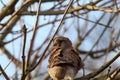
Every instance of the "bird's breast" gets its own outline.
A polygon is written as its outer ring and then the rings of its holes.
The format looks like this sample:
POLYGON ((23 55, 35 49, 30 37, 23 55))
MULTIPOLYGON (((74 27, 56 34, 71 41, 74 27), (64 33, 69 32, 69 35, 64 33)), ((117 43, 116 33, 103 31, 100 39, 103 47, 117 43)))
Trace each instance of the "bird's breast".
POLYGON ((75 75, 76 74, 74 69, 72 68, 74 67, 65 66, 67 67, 55 66, 51 68, 48 68, 48 72, 53 79, 56 80, 73 80, 73 79, 75 75))

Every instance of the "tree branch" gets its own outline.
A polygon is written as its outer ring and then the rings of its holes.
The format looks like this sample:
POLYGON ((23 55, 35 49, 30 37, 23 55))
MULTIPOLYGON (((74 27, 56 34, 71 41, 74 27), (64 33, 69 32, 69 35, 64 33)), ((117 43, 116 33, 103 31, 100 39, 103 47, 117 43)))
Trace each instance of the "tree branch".
POLYGON ((120 49, 113 58, 102 66, 96 71, 89 74, 80 78, 74 79, 77 80, 88 80, 98 75, 100 74, 98 73, 100 73, 104 70, 109 66, 111 65, 109 64, 112 64, 119 56, 120 58, 120 49))
POLYGON ((4 76, 6 80, 11 80, 9 78, 1 66, 0 64, 0 70, 3 75, 4 76))

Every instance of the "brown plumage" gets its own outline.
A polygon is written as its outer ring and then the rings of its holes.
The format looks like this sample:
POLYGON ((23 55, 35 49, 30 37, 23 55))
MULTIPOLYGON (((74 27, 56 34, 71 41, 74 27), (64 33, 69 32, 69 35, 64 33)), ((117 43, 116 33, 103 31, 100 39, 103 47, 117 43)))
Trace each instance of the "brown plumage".
POLYGON ((53 47, 51 48, 48 67, 48 72, 53 80, 73 80, 73 79, 78 71, 82 68, 83 64, 81 58, 79 57, 79 53, 73 49, 72 44, 70 40, 68 38, 64 37, 60 36, 62 37, 56 37, 53 41, 53 47))

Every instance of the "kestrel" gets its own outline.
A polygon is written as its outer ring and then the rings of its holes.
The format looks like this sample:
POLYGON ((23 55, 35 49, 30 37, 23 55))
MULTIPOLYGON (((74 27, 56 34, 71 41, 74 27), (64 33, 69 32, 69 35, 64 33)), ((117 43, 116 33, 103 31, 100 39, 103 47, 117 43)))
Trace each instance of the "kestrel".
POLYGON ((79 70, 82 68, 83 64, 81 58, 79 57, 79 53, 73 49, 75 48, 72 47, 72 44, 70 40, 68 38, 64 37, 60 36, 62 37, 56 37, 53 41, 53 45, 50 52, 50 56, 48 62, 49 62, 48 67, 48 72, 53 80, 73 80, 73 79, 79 70))

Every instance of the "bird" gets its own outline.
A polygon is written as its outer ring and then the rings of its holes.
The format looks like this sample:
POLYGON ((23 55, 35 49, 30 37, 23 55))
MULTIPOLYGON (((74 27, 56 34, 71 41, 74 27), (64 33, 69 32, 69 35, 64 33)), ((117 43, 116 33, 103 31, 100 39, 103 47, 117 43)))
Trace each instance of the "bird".
POLYGON ((61 36, 57 37, 56 36, 53 40, 53 46, 51 48, 50 52, 50 56, 48 60, 48 67, 47 65, 48 72, 50 76, 53 80, 73 80, 75 76, 78 72, 83 66, 83 63, 81 57, 79 56, 79 52, 78 52, 72 47, 72 43, 69 39, 69 38, 61 36))

